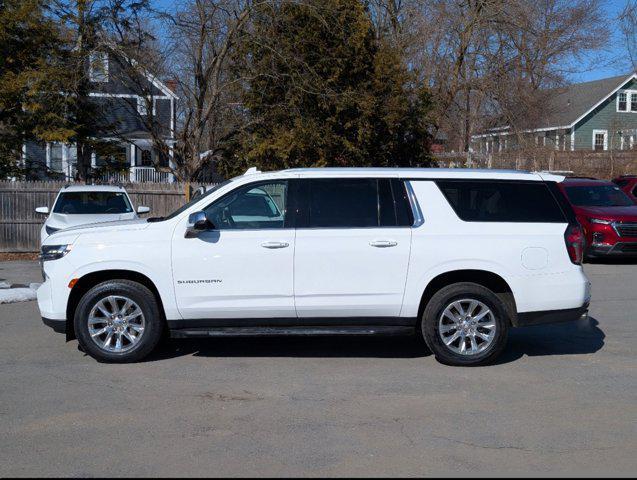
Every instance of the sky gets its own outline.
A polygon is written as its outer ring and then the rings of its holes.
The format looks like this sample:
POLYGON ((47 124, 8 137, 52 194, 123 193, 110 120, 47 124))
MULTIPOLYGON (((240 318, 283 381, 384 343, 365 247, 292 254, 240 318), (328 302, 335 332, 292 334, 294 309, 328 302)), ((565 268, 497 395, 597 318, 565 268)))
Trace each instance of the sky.
MULTIPOLYGON (((624 41, 618 27, 617 19, 629 0, 602 0, 603 10, 606 17, 599 20, 608 24, 611 31, 611 36, 606 48, 589 59, 590 66, 583 68, 579 62, 573 70, 579 70, 572 73, 569 79, 573 82, 585 82, 629 73, 631 68, 625 53, 624 41)), ((151 0, 155 7, 167 11, 174 10, 178 4, 182 3, 185 0, 151 0)))
POLYGON ((573 74, 571 80, 575 82, 582 82, 600 79, 629 73, 631 68, 625 52, 625 43, 617 23, 617 19, 627 3, 627 0, 604 0, 606 17, 599 20, 608 22, 611 33, 607 48, 602 52, 599 53, 599 61, 595 61, 590 70, 586 70, 579 73, 573 74))

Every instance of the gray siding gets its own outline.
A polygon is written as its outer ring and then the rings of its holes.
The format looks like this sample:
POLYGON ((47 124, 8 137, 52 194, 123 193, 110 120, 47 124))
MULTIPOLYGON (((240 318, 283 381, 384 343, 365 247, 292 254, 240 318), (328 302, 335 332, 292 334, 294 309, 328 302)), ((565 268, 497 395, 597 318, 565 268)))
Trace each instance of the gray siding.
MULTIPOLYGON (((575 126, 575 150, 592 150, 593 129, 608 130, 608 148, 620 149, 620 138, 617 132, 629 129, 637 129, 637 112, 616 112, 616 102, 617 94, 615 93, 605 102, 588 115, 575 126)), ((637 81, 631 80, 624 85, 621 89, 637 89, 637 81)))

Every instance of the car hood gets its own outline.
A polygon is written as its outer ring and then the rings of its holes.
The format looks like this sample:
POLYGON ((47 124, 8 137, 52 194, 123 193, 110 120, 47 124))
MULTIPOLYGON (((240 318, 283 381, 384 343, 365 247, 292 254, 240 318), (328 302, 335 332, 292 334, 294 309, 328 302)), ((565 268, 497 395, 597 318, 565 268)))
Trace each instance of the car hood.
MULTIPOLYGON (((135 218, 137 219, 127 220, 95 223, 66 228, 55 232, 50 235, 43 241, 43 245, 71 244, 76 242, 79 237, 88 234, 96 234, 98 239, 103 237, 102 233, 106 234, 116 232, 124 232, 147 229, 150 224, 144 219, 135 218)), ((93 235, 87 236, 92 237, 93 235)))
POLYGON ((73 214, 51 213, 46 222, 47 226, 57 229, 66 229, 70 227, 74 227, 80 225, 127 220, 135 219, 137 215, 133 212, 120 214, 73 214))
POLYGON ((626 221, 637 221, 637 205, 632 206, 620 207, 576 207, 576 213, 579 215, 607 220, 626 221))
POLYGON ((149 224, 145 219, 134 218, 136 219, 112 221, 86 224, 67 228, 61 231, 65 232, 82 233, 86 231, 95 232, 97 229, 102 230, 117 231, 145 229, 149 224))

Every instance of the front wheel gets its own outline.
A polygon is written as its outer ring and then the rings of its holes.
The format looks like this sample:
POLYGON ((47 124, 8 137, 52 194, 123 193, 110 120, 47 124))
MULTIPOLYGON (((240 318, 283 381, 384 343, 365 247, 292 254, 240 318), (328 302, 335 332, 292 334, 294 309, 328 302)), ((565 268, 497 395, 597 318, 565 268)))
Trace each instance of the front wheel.
POLYGON ((75 312, 74 323, 76 335, 83 350, 98 361, 114 363, 125 363, 139 361, 149 354, 160 340, 163 328, 163 321, 154 295, 149 289, 139 283, 127 280, 111 280, 96 285, 83 296, 75 312))
POLYGON ((505 304, 495 293, 483 286, 469 282, 450 285, 435 293, 425 308, 421 322, 422 334, 428 346, 441 363, 457 366, 471 366, 488 364, 496 359, 506 345, 510 320, 505 304))

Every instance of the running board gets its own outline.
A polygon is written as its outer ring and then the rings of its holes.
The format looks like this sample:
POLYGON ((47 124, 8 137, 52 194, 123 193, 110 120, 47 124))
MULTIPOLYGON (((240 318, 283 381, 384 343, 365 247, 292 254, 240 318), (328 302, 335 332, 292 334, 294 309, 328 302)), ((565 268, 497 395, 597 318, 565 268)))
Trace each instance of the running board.
POLYGON ((254 337, 259 336, 329 336, 352 335, 363 336, 386 335, 412 335, 416 332, 414 326, 352 326, 338 327, 328 326, 324 327, 318 326, 310 327, 220 327, 173 329, 170 330, 171 338, 229 337, 246 336, 254 337))

